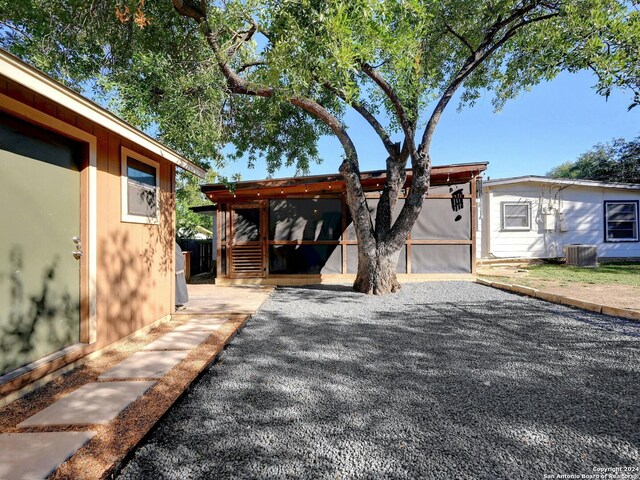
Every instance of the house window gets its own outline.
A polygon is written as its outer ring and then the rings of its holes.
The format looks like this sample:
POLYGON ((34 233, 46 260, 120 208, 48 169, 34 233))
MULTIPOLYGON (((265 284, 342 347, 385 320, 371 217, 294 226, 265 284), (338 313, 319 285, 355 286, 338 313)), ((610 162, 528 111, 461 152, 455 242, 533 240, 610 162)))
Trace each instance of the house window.
POLYGON ((126 148, 122 147, 121 155, 122 169, 122 221, 138 223, 158 224, 159 202, 158 173, 159 167, 158 163, 126 148))
POLYGON ((605 201, 605 240, 608 242, 617 242, 632 241, 636 242, 639 240, 638 233, 638 201, 605 201))
POLYGON ((510 203, 504 202, 501 204, 502 208, 502 226, 503 230, 531 230, 531 206, 530 202, 518 203, 510 203))

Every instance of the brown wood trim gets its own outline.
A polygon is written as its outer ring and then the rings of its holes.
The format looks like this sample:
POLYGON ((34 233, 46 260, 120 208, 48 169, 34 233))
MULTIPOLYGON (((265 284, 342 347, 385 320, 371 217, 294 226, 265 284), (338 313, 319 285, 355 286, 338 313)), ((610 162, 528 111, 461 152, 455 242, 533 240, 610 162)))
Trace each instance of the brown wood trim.
MULTIPOLYGON (((330 284, 352 282, 355 280, 356 274, 301 274, 297 275, 274 275, 264 278, 246 278, 238 279, 224 278, 218 283, 222 285, 298 285, 315 284, 319 283, 324 284, 330 284)), ((405 283, 431 281, 475 281, 475 276, 468 274, 406 274, 398 273, 397 277, 400 283, 405 283)))
POLYGON ((470 245, 473 243, 472 240, 466 239, 436 239, 432 240, 413 240, 410 242, 414 245, 470 245))
POLYGON ((95 350, 95 344, 81 346, 65 355, 43 364, 42 365, 0 385, 0 396, 5 396, 24 387, 69 364, 74 362, 87 355, 95 350))
MULTIPOLYGON (((425 200, 434 199, 449 199, 453 198, 453 196, 448 194, 432 194, 434 195, 427 194, 425 200)), ((466 194, 461 197, 457 198, 471 199, 473 195, 466 195, 466 194)))
MULTIPOLYGON (((340 174, 332 174, 330 175, 322 175, 253 181, 237 182, 235 193, 236 197, 248 193, 261 193, 266 196, 271 193, 284 195, 288 193, 322 190, 344 192, 344 180, 340 174)), ((487 168, 487 163, 473 163, 456 165, 434 166, 431 173, 432 186, 441 185, 451 183, 468 183, 471 178, 487 168)), ((386 170, 361 172, 362 186, 367 190, 379 189, 381 184, 385 181, 386 170)), ((203 185, 202 190, 211 198, 219 198, 233 196, 224 184, 203 185)), ((411 181, 411 170, 407 170, 407 184, 411 181)))
POLYGON ((216 277, 222 277, 222 247, 221 224, 222 216, 221 211, 222 207, 218 206, 216 213, 216 234, 217 238, 216 247, 216 277))
POLYGON ((346 194, 341 194, 342 210, 342 219, 341 217, 342 227, 340 239, 342 259, 342 263, 341 270, 342 274, 347 274, 347 246, 346 241, 345 234, 347 227, 347 222, 348 206, 346 202, 346 194))
POLYGON ((328 240, 324 241, 308 240, 268 240, 265 242, 269 245, 303 245, 301 244, 310 245, 339 245, 344 243, 339 240, 328 240))
POLYGON ((84 253, 80 259, 80 309, 79 313, 80 317, 80 343, 90 344, 90 301, 89 286, 90 282, 89 263, 88 259, 91 252, 90 248, 89 227, 90 216, 89 207, 90 192, 89 189, 89 173, 90 169, 89 154, 89 149, 85 147, 83 155, 80 178, 80 229, 81 249, 84 253))
POLYGON ((269 247, 268 243, 269 227, 269 214, 268 201, 265 200, 261 205, 260 217, 261 219, 261 228, 260 237, 262 241, 263 261, 262 269, 264 276, 269 276, 269 247))
MULTIPOLYGON (((405 244, 408 248, 411 244, 418 245, 418 244, 425 245, 471 245, 473 240, 465 239, 433 239, 431 240, 427 239, 423 240, 409 239, 405 244)), ((347 245, 357 245, 357 240, 348 240, 344 242, 347 245)))
POLYGON ((476 252, 477 244, 476 246, 477 226, 477 210, 476 203, 477 185, 476 187, 477 178, 478 177, 474 176, 471 181, 471 208, 472 212, 471 223, 471 235, 470 237, 472 242, 471 245, 471 272, 474 276, 476 273, 476 252))

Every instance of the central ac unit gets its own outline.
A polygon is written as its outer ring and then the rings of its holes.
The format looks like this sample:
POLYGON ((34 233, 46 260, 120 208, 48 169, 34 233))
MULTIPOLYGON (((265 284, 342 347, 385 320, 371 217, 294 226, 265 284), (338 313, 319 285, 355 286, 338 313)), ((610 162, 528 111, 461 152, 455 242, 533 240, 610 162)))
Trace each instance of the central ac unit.
POLYGON ((597 247, 593 245, 574 244, 565 246, 566 260, 566 265, 571 265, 585 267, 598 267, 597 256, 597 247))

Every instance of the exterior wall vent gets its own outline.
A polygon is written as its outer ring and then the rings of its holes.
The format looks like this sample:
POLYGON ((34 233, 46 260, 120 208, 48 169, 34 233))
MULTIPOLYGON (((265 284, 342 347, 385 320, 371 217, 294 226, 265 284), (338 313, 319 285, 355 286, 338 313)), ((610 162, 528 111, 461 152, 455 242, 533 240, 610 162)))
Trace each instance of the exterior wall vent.
POLYGON ((589 245, 575 244, 565 246, 566 260, 566 265, 571 265, 585 267, 598 267, 597 256, 597 247, 594 245, 589 245))

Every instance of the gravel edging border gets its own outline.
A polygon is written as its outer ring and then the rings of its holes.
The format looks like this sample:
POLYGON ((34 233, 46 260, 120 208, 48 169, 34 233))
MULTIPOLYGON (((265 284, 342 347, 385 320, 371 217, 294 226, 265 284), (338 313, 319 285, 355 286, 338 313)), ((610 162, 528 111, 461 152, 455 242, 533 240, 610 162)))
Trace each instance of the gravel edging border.
POLYGON ((554 303, 577 308, 616 317, 620 317, 640 322, 640 311, 614 307, 596 303, 584 301, 556 294, 546 292, 530 287, 515 284, 511 284, 500 282, 494 282, 480 278, 476 278, 475 283, 527 296, 554 303))

